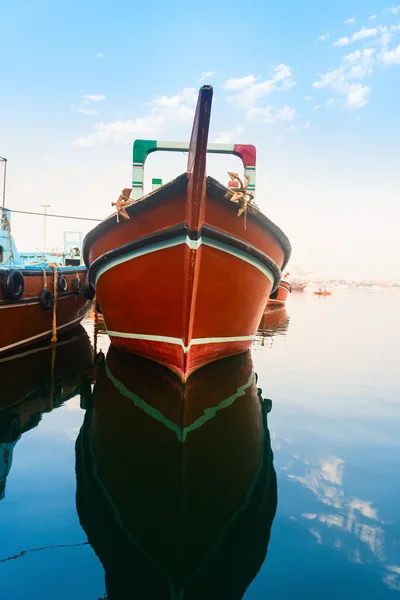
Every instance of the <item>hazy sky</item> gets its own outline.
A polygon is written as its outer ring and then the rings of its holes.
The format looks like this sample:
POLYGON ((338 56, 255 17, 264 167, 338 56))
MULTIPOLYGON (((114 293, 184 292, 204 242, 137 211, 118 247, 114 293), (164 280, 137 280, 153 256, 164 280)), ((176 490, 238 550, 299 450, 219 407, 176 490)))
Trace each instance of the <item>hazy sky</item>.
MULTIPOLYGON (((263 0, 244 3, 223 0, 194 2, 127 1, 15 0, 2 6, 0 14, 0 155, 8 158, 7 202, 10 208, 39 211, 41 203, 51 204, 51 212, 105 218, 123 187, 131 186, 131 143, 138 137, 165 140, 188 140, 198 88, 205 82, 214 85, 211 141, 254 143, 258 150, 256 202, 284 230, 293 244, 293 264, 331 276, 400 279, 400 108, 400 7, 379 1, 309 0, 272 3, 263 0)), ((13 216, 13 231, 18 247, 25 250, 43 246, 43 218, 13 216)), ((147 177, 170 179, 185 170, 185 155, 152 155, 148 162, 147 177)), ((48 219, 48 246, 62 246, 62 230, 89 231, 90 223, 48 219)), ((228 168, 241 169, 236 158, 210 159, 209 172, 226 183, 228 168)))

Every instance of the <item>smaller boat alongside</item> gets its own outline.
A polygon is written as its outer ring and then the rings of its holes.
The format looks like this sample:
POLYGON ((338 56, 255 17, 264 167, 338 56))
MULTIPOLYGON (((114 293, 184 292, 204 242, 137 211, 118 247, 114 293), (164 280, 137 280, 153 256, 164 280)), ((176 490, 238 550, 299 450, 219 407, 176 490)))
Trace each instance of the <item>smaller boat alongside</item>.
POLYGON ((76 328, 85 315, 90 303, 91 289, 85 284, 86 268, 77 266, 59 267, 55 264, 49 264, 32 266, 25 264, 18 251, 11 233, 10 211, 0 207, 0 354, 13 351, 18 348, 51 338, 55 341, 57 334, 76 328))
POLYGON ((331 296, 332 294, 332 293, 326 290, 317 290, 319 291, 314 291, 314 295, 323 296, 331 296))
POLYGON ((282 279, 279 284, 277 289, 273 291, 269 297, 267 305, 268 307, 275 306, 281 306, 285 304, 288 296, 291 291, 291 285, 286 280, 282 279))

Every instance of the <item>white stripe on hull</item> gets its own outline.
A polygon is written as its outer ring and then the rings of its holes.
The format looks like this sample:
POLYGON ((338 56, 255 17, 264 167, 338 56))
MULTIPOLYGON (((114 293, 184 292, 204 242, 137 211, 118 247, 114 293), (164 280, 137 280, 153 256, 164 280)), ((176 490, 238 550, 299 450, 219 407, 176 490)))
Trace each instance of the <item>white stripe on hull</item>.
POLYGON ((191 346, 196 345, 200 345, 220 343, 229 343, 243 341, 253 341, 256 335, 247 336, 225 337, 199 338, 191 340, 188 346, 185 346, 182 339, 173 337, 147 334, 141 334, 111 331, 107 329, 107 332, 110 337, 141 340, 172 344, 180 346, 185 354, 190 350, 191 346))
POLYGON ((117 266, 126 262, 151 253, 180 245, 185 244, 192 250, 196 250, 202 245, 208 246, 214 248, 231 255, 253 266, 263 273, 270 281, 273 286, 274 276, 271 270, 261 262, 242 251, 222 242, 206 237, 199 238, 198 240, 191 240, 187 235, 182 235, 165 241, 156 243, 134 250, 114 259, 112 259, 106 264, 98 269, 96 273, 94 285, 96 286, 100 277, 107 271, 117 266))
MULTIPOLYGON (((21 340, 18 342, 4 347, 0 347, 0 353, 10 350, 13 348, 33 342, 42 338, 46 338, 47 336, 51 336, 53 330, 49 330, 41 333, 37 335, 21 340)), ((57 326, 57 331, 61 330, 74 324, 80 322, 83 318, 83 316, 58 327, 57 326)))

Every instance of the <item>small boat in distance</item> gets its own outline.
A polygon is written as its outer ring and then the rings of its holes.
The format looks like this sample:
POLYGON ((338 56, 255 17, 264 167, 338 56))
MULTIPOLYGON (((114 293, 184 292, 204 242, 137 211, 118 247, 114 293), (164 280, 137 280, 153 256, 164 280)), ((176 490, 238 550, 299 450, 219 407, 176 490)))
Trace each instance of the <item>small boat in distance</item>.
POLYGON ((86 267, 58 267, 54 265, 42 265, 32 266, 26 265, 20 256, 11 234, 10 213, 7 209, 0 207, 0 354, 13 351, 19 347, 33 344, 42 340, 54 338, 56 332, 61 333, 77 327, 89 307, 89 303, 84 293, 84 287, 90 293, 92 291, 85 286, 86 267))
POLYGON ((314 291, 314 295, 323 296, 329 296, 333 293, 326 290, 317 290, 319 291, 314 291))
POLYGON ((117 212, 94 228, 86 237, 83 244, 83 254, 111 342, 120 349, 158 362, 175 371, 184 382, 193 371, 210 362, 245 351, 250 347, 271 291, 277 288, 291 252, 289 240, 254 204, 256 149, 250 145, 207 144, 213 91, 209 85, 200 90, 190 143, 136 140, 134 147, 132 189, 124 189, 116 203, 117 212), (147 155, 157 150, 188 151, 188 172, 163 185, 157 184, 153 192, 143 196, 143 169, 147 155), (238 155, 242 160, 245 170, 244 181, 235 173, 229 173, 231 181, 228 188, 206 174, 206 152, 238 155))
POLYGON ((292 282, 291 284, 291 288, 292 292, 295 291, 304 291, 305 287, 307 286, 307 282, 292 282))

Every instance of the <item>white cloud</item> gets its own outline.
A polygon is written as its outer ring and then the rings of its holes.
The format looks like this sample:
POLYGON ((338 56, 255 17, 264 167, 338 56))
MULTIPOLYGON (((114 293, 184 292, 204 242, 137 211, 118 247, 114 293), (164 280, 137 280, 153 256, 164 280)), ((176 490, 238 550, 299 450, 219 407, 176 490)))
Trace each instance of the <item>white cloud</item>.
POLYGON ((201 82, 205 81, 205 80, 210 78, 214 76, 216 73, 216 71, 210 71, 206 72, 203 72, 199 80, 201 82))
POLYGON ((278 121, 287 121, 291 120, 295 117, 296 111, 295 109, 286 105, 280 109, 275 109, 270 105, 263 107, 255 107, 247 111, 246 115, 245 115, 248 120, 254 123, 261 124, 270 124, 274 123, 278 121))
POLYGON ((382 61, 386 66, 395 65, 400 65, 400 46, 399 44, 396 48, 390 51, 386 50, 383 51, 380 56, 382 61))
POLYGON ((389 12, 395 15, 397 15, 400 11, 400 5, 392 7, 389 9, 387 9, 389 12))
POLYGON ((334 41, 333 46, 342 46, 346 45, 350 43, 350 38, 348 37, 341 37, 343 38, 339 38, 335 43, 334 41))
POLYGON ((327 108, 329 108, 333 105, 335 101, 334 98, 331 98, 327 100, 326 104, 327 108))
POLYGON ((99 53, 96 53, 95 57, 98 59, 104 58, 102 57, 104 56, 101 52, 97 52, 99 53))
POLYGON ((242 126, 239 126, 234 129, 229 131, 220 132, 215 135, 211 142, 224 144, 233 143, 238 143, 238 136, 242 133, 244 129, 242 126))
POLYGON ((241 90, 254 83, 256 79, 254 75, 250 75, 240 78, 232 78, 228 80, 224 83, 224 88, 228 90, 241 90))
POLYGON ((108 98, 104 95, 100 94, 87 94, 81 96, 82 100, 79 107, 77 108, 77 112, 89 116, 93 116, 98 115, 98 111, 93 108, 92 103, 96 103, 99 102, 104 101, 108 98))
POLYGON ((395 32, 400 31, 400 22, 399 24, 390 26, 390 32, 387 27, 382 27, 381 30, 382 33, 381 38, 381 49, 379 57, 384 66, 388 66, 387 67, 400 64, 400 45, 390 50, 388 46, 395 32))
MULTIPOLYGON (((320 75, 319 80, 312 83, 315 89, 329 88, 339 96, 344 97, 344 103, 348 108, 359 109, 366 105, 370 92, 370 88, 354 81, 360 80, 371 74, 375 59, 376 50, 372 48, 366 48, 362 50, 357 50, 344 56, 341 66, 324 74, 320 75)), ((332 106, 334 98, 327 101, 327 106, 332 106)))
POLYGON ((81 136, 73 141, 74 145, 89 147, 94 147, 100 143, 113 141, 114 142, 119 142, 127 140, 131 140, 136 136, 150 137, 155 136, 167 130, 170 125, 186 123, 190 122, 193 118, 195 105, 197 100, 197 92, 195 88, 186 88, 174 96, 169 97, 165 96, 157 98, 148 104, 149 110, 145 116, 130 120, 122 121, 116 121, 108 123, 99 123, 94 126, 94 132, 86 136, 81 136))
POLYGON ((307 96, 303 98, 305 99, 303 100, 309 101, 313 98, 311 96, 307 96))
POLYGON ((308 121, 304 123, 302 127, 305 129, 309 129, 311 127, 311 123, 312 122, 308 121))
POLYGON ((251 74, 241 78, 232 78, 224 82, 224 88, 232 92, 232 95, 228 96, 227 101, 238 108, 248 110, 255 106, 258 100, 274 91, 283 91, 291 89, 296 83, 293 76, 293 72, 291 68, 284 64, 280 64, 273 68, 270 79, 262 81, 258 81, 256 77, 251 74))
POLYGON ((313 109, 313 113, 314 112, 318 111, 321 107, 322 109, 322 105, 318 104, 316 105, 314 105, 312 111, 313 109))
POLYGON ((77 113, 78 112, 82 114, 90 116, 97 115, 98 115, 98 113, 95 109, 86 107, 82 105, 81 107, 77 109, 77 113))
POLYGON ((367 28, 363 27, 362 29, 352 35, 351 40, 352 42, 362 40, 371 37, 375 37, 378 33, 378 29, 376 28, 367 28))
POLYGON ((97 102, 106 100, 108 98, 104 95, 100 94, 86 94, 88 95, 83 95, 82 97, 84 101, 93 102, 97 102))
POLYGON ((377 17, 377 15, 376 14, 372 14, 369 18, 370 21, 372 21, 376 19, 377 17))
POLYGON ((326 33, 321 35, 318 38, 319 41, 326 41, 330 36, 329 32, 326 33))
POLYGON ((363 27, 362 29, 354 33, 350 38, 348 36, 339 38, 336 42, 332 43, 334 47, 347 45, 351 43, 372 37, 375 37, 378 33, 378 28, 369 28, 363 27))
POLYGON ((343 22, 346 24, 351 24, 355 23, 356 19, 355 17, 352 17, 347 19, 343 22))
POLYGON ((359 83, 349 85, 346 91, 347 96, 346 103, 349 108, 353 108, 357 109, 362 107, 366 105, 368 97, 370 93, 370 88, 359 83))

